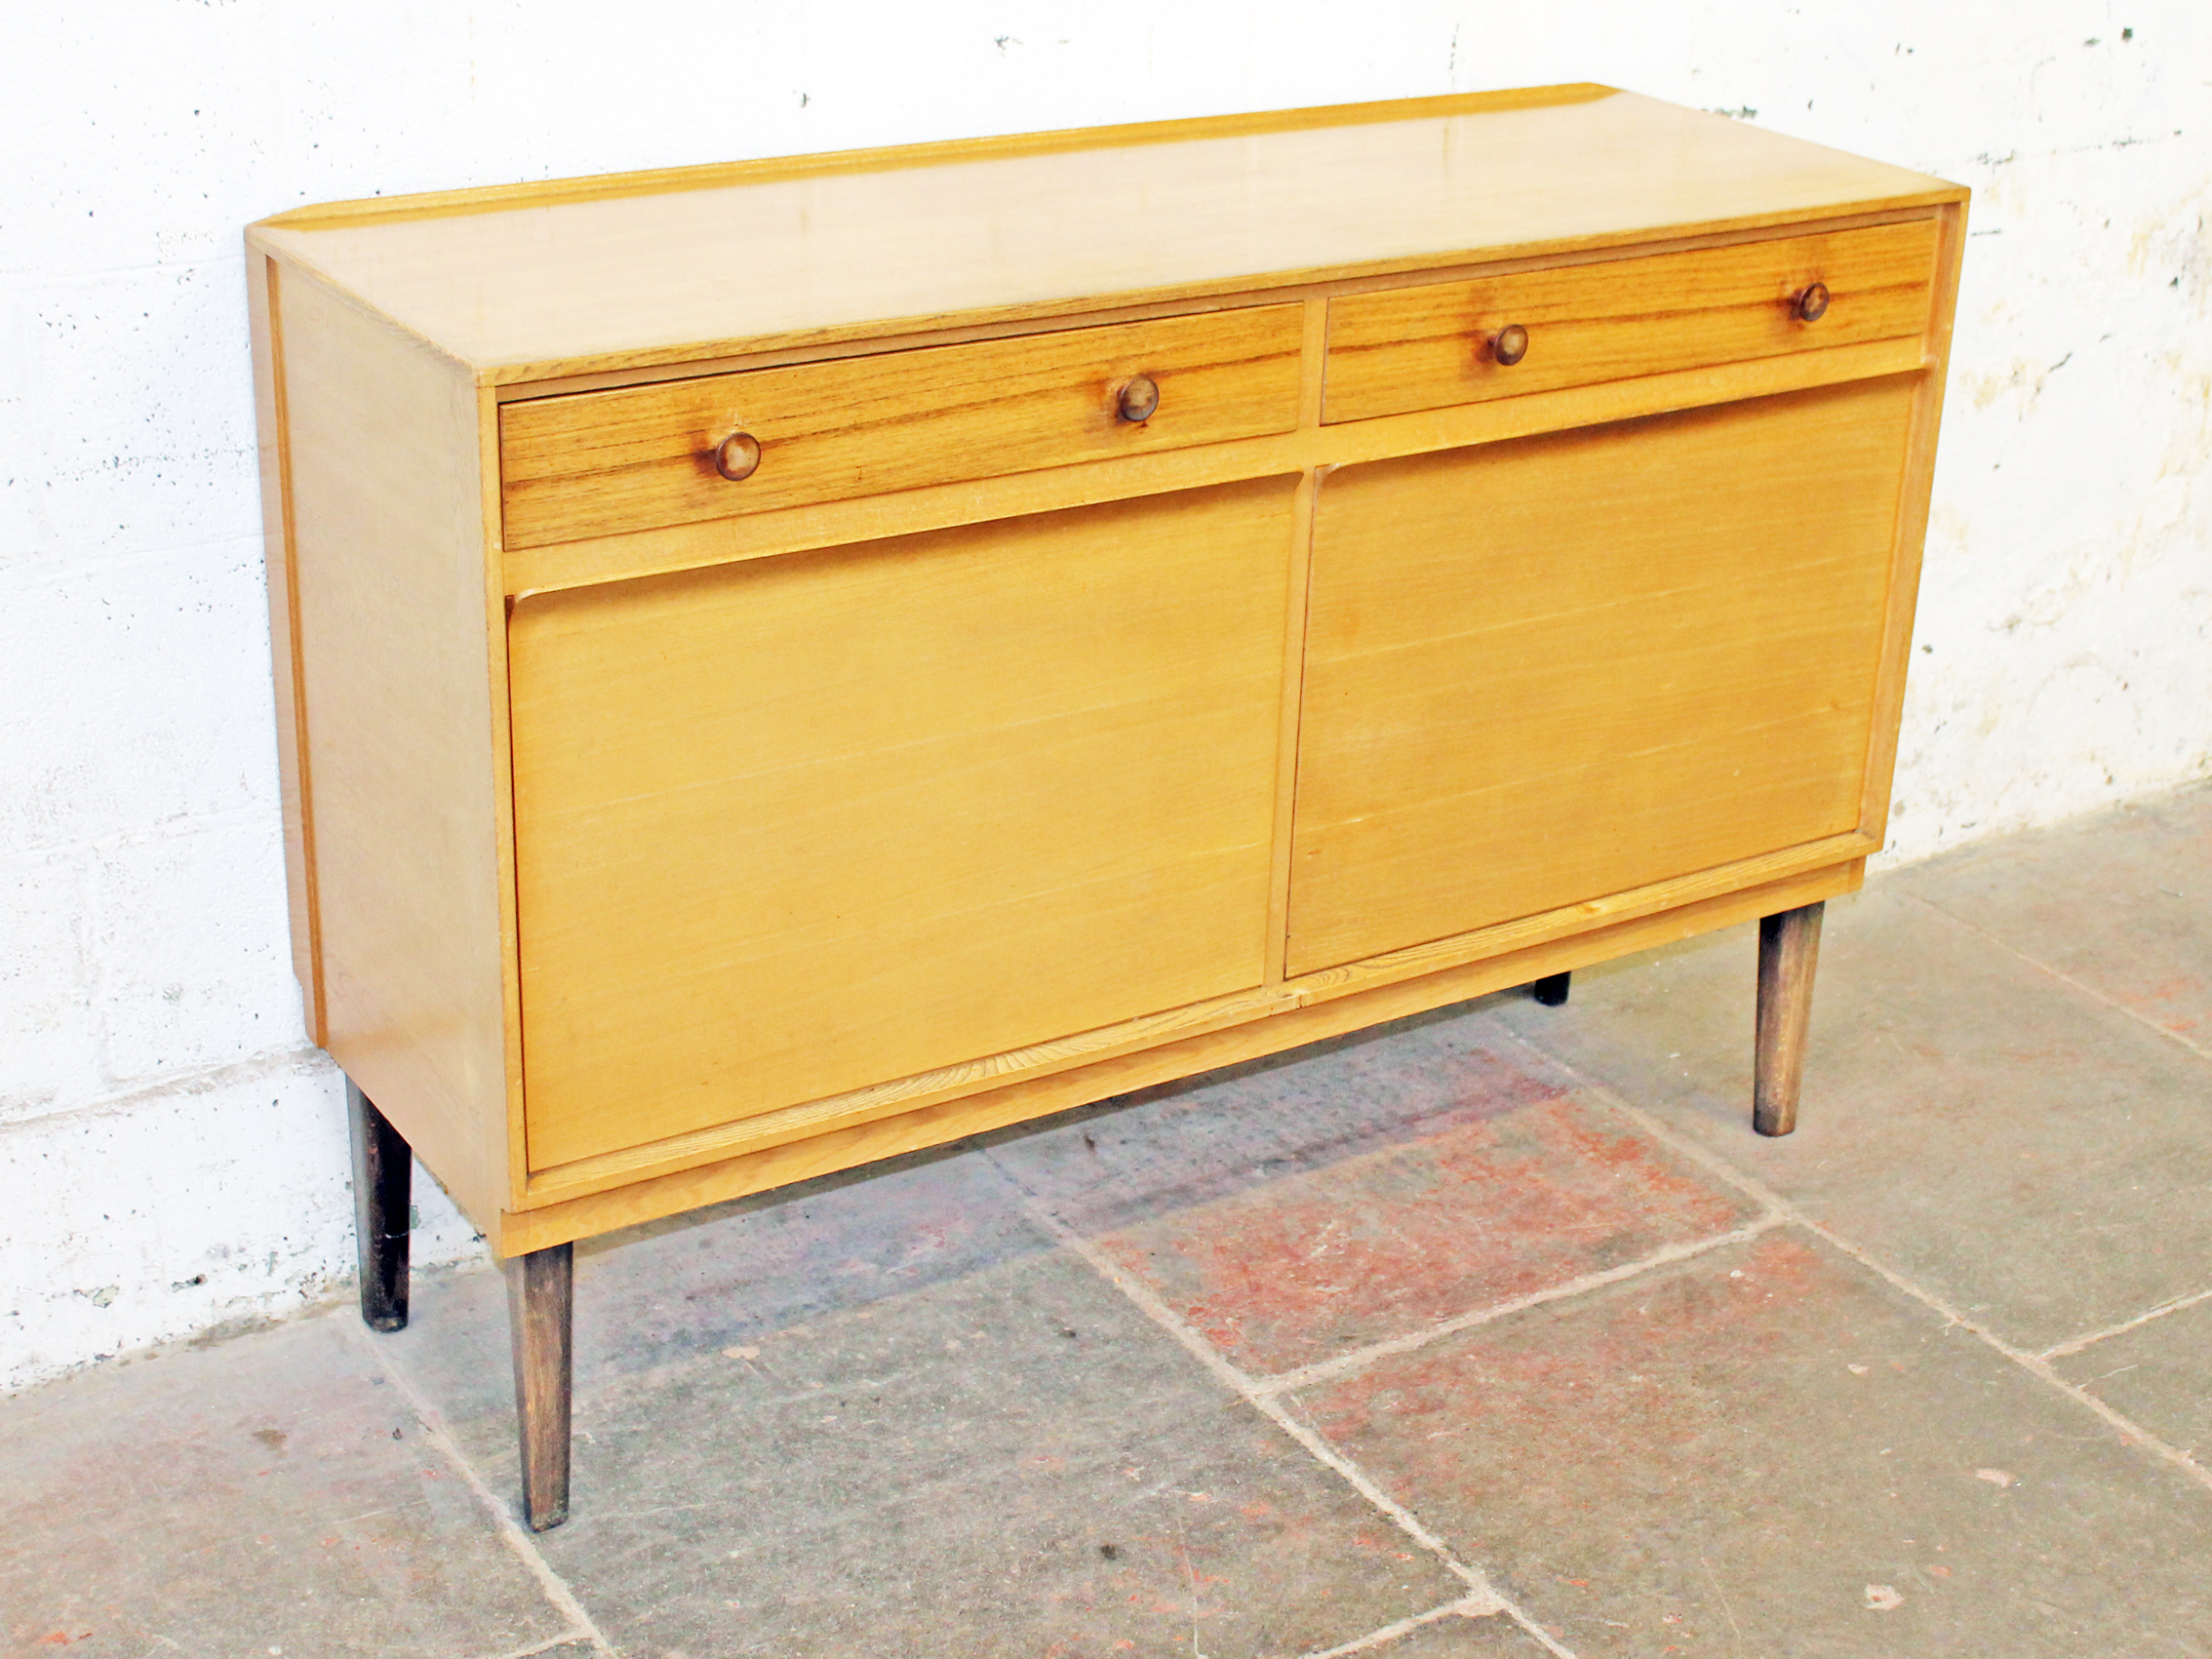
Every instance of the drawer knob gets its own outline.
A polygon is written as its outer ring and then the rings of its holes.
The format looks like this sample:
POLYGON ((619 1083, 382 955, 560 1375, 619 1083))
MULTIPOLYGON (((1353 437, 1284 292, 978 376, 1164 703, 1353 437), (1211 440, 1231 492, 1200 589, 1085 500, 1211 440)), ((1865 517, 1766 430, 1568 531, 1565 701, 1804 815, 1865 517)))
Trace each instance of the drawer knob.
POLYGON ((1808 323, 1816 322, 1828 311, 1831 299, 1830 292, 1824 283, 1815 282, 1798 293, 1794 300, 1794 313, 1799 320, 1808 323))
POLYGON ((1160 392, 1157 382, 1151 376, 1140 375, 1128 380, 1120 390, 1117 406, 1118 415, 1121 419, 1134 423, 1145 422, 1156 413, 1160 402, 1160 392))
POLYGON ((1528 349, 1529 337, 1526 328, 1517 323, 1505 327, 1489 337, 1488 343, 1493 360, 1501 367, 1512 367, 1522 361, 1528 349))
POLYGON ((762 453, 760 443, 749 434, 740 431, 724 440, 715 453, 716 469, 724 479, 735 482, 745 480, 758 468, 762 453))

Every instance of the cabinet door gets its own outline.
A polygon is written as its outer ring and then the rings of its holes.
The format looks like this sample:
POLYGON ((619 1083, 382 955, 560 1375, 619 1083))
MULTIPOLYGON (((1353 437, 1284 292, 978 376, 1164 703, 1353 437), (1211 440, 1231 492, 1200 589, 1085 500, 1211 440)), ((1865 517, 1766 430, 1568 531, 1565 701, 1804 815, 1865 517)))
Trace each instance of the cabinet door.
POLYGON ((1256 986, 1263 970, 1294 480, 1278 479, 521 599, 509 625, 526 1116, 531 1166, 544 1168, 1256 986))
POLYGON ((1914 381, 1896 378, 1354 468, 1330 474, 1318 500, 1294 830, 1287 969, 1297 974, 1597 897, 1852 829, 1859 819, 1914 381))

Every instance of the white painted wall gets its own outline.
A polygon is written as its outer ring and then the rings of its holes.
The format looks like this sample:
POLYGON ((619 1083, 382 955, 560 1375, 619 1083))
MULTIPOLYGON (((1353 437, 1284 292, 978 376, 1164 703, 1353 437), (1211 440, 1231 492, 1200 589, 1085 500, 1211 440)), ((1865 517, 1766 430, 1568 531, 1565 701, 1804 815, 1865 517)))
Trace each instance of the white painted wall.
MULTIPOLYGON (((953 136, 1582 79, 1622 85, 1968 182, 1977 192, 1899 781, 1893 857, 2063 815, 2212 770, 2212 9, 2199 0, 2006 4, 1406 0, 1122 0, 662 4, 112 0, 102 7, 10 7, 0 70, 0 1386, 324 1295, 351 1265, 340 1085, 303 1036, 288 968, 239 229, 250 219, 305 201, 953 136)), ((429 1188, 416 1259, 454 1260, 481 1248, 429 1188)))

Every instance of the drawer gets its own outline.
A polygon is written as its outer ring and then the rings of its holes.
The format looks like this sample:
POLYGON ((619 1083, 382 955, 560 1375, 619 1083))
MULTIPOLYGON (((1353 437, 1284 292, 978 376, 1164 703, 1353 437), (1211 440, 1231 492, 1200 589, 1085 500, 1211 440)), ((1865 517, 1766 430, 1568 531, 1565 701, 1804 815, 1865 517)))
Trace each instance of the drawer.
POLYGON ((530 546, 1288 431, 1296 425, 1303 307, 1285 304, 1027 336, 517 402, 501 410, 500 435, 505 545, 530 546), (739 432, 758 444, 750 474, 732 481, 718 466, 718 451, 739 432), (1157 406, 1139 418, 1125 413, 1125 391, 1141 376, 1157 386, 1157 406))
POLYGON ((1323 420, 1339 422, 1920 334, 1929 318, 1938 247, 1933 218, 1341 296, 1330 302, 1323 420), (1492 338, 1515 324, 1526 332, 1525 352, 1517 363, 1500 362, 1492 338), (1817 283, 1829 292, 1825 312, 1809 322, 1798 315, 1798 297, 1817 283))

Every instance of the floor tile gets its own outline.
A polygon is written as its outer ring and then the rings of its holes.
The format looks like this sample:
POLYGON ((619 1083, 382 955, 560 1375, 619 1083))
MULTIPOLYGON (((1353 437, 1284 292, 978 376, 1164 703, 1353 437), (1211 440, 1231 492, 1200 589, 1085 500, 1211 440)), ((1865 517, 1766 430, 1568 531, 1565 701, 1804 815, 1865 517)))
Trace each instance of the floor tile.
POLYGON ((1585 1096, 1569 1091, 1484 1020, 1458 1017, 1407 1027, 1380 1040, 1326 1047, 1261 1070, 1161 1094, 1004 1145, 994 1154, 1063 1219, 1086 1231, 1239 1365, 1256 1373, 1279 1373, 1737 1227, 1754 1217, 1754 1206, 1585 1096))
POLYGON ((451 1463, 426 1442, 417 1419, 334 1317, 321 1317, 228 1341, 91 1371, 0 1402, 0 1651, 16 1659, 59 1652, 98 1656, 366 1655, 477 1659, 558 1638, 567 1627, 451 1463))
POLYGON ((573 1518, 539 1544, 607 1635, 632 1659, 861 1652, 885 1656, 1199 1653, 1232 1659, 1321 1650, 1448 1600, 1465 1588, 1271 1423, 1210 1382, 1190 1358, 1071 1254, 1037 1255, 761 1335, 756 1342, 612 1379, 579 1397, 573 1518))
POLYGON ((1494 1012, 1540 1047, 1648 1108, 2007 1339, 2034 1351, 2115 1323, 2212 1282, 2212 1065, 2127 1016, 2091 1000, 1895 887, 1880 883, 1856 899, 1831 904, 1821 954, 1799 1127, 1787 1138, 1759 1138, 1748 1126, 1756 936, 1743 928, 1579 974, 1566 1008, 1502 1002, 1494 1012))
POLYGON ((2212 787, 2200 786, 1979 846, 1896 872, 1895 883, 2126 1007, 2155 1025, 2212 1049, 2212 787))
MULTIPOLYGON (((1465 1588, 1269 1422, 1214 1385, 1193 1360, 1077 1258, 1047 1246, 1005 1178, 980 1156, 958 1153, 892 1165, 870 1181, 827 1182, 578 1253, 574 1478, 572 1520, 537 1543, 627 1659, 826 1653, 1015 1655, 1187 1651, 1195 1634, 1211 1659, 1321 1650, 1454 1598, 1465 1588)), ((387 1340, 499 1492, 516 1485, 501 1283, 480 1273, 424 1287, 409 1331, 387 1340)))
POLYGON ((1757 1209, 1583 1095, 1564 1095, 1472 1121, 1435 1123, 1405 1142, 1105 1237, 1101 1247, 1141 1278, 1233 1362, 1255 1372, 1279 1373, 1638 1260, 1661 1248, 1727 1232, 1755 1218, 1757 1209))
POLYGON ((1817 1659, 1950 1653, 2116 1658, 2200 1652, 2212 1645, 2212 1493, 2171 1466, 2121 1444, 2079 1405, 1809 1237, 1789 1230, 1480 1327, 1301 1398, 1308 1419, 1579 1655, 1783 1654, 1817 1659))
MULTIPOLYGON (((980 1153, 956 1149, 908 1157, 579 1244, 575 1263, 575 1385, 581 1393, 687 1356, 712 1353, 832 1312, 858 1309, 929 1284, 1047 1250, 1052 1243, 1023 1211, 1019 1196, 980 1153)), ((491 1270, 434 1279, 415 1286, 409 1329, 379 1340, 432 1397, 473 1452, 501 1452, 513 1432, 505 1283, 491 1270)))
POLYGON ((2199 1462, 2212 1467, 2212 1300, 2174 1312, 2052 1362, 2058 1372, 2170 1444, 2194 1454, 2199 1462))
POLYGON ((1461 1005, 1141 1091, 989 1138, 992 1158, 1061 1221, 1090 1236, 1109 1233, 1402 1142, 1442 1125, 1476 1121, 1558 1096, 1574 1086, 1573 1075, 1519 1043, 1500 1020, 1461 1005))

